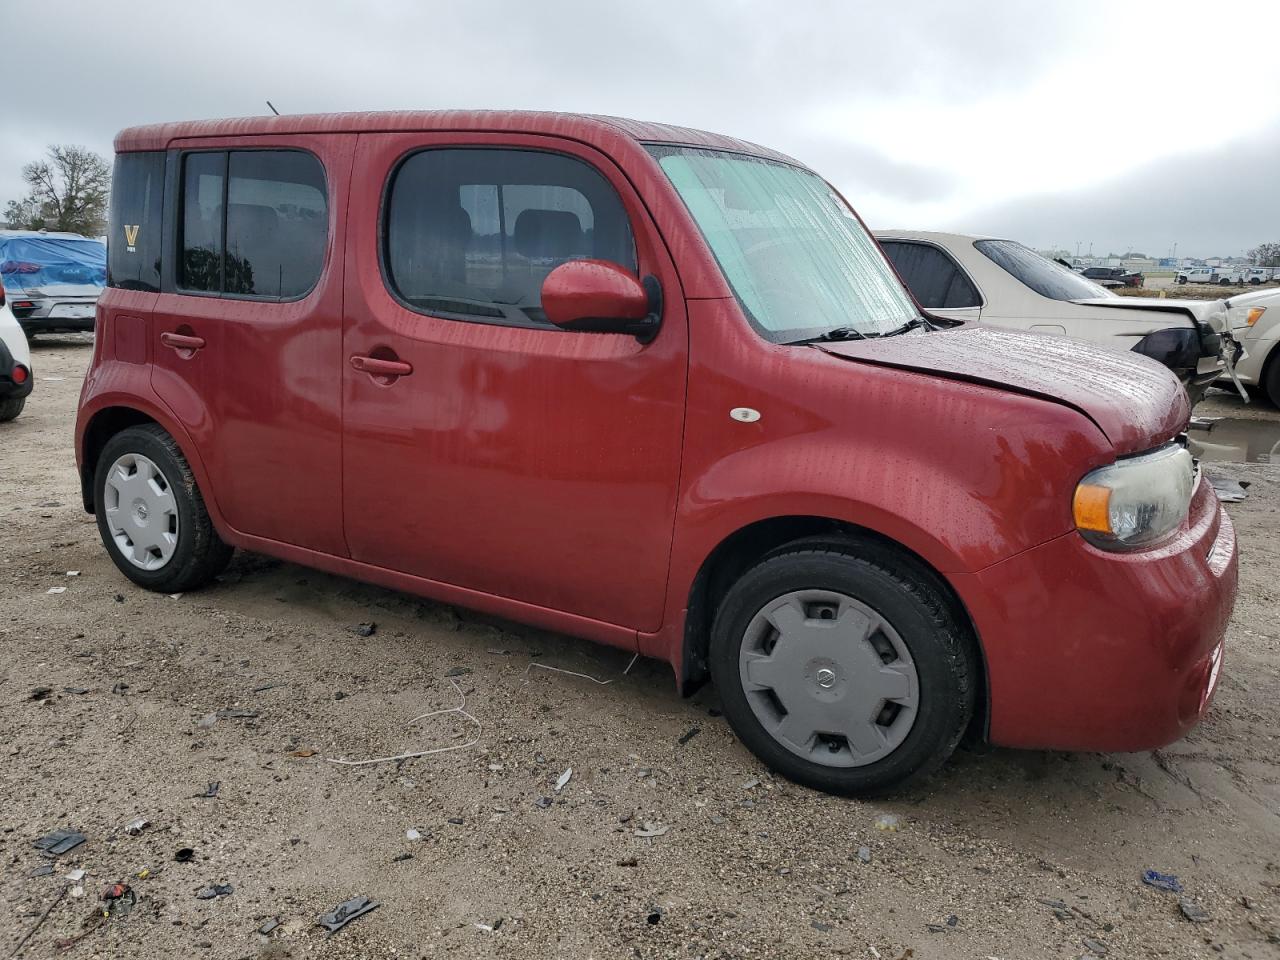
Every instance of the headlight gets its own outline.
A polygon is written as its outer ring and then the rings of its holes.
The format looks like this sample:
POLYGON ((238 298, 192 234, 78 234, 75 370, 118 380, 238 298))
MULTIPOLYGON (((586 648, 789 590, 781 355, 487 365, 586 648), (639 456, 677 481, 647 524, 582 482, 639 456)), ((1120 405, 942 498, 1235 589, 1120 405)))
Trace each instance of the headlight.
POLYGON ((1174 531, 1187 518, 1194 484, 1195 470, 1192 455, 1182 446, 1170 444, 1151 452, 1125 459, 1090 472, 1078 485, 1073 500, 1073 515, 1078 530, 1094 545, 1112 550, 1139 547, 1159 540, 1174 531))
POLYGON ((1132 350, 1150 357, 1175 370, 1197 369, 1201 351, 1200 338, 1195 330, 1189 327, 1182 327, 1159 330, 1145 336, 1135 344, 1132 350))

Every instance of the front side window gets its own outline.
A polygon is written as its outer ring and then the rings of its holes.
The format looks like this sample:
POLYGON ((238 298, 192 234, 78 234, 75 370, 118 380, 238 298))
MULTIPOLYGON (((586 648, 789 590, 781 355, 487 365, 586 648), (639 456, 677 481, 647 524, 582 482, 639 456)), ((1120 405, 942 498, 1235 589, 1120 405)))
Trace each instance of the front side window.
POLYGON ((1059 264, 1045 258, 1019 243, 1007 240, 978 240, 974 245, 977 250, 1033 291, 1047 298, 1062 301, 1114 296, 1103 287, 1059 264))
POLYGON ((166 157, 162 151, 120 153, 115 160, 110 201, 108 249, 108 285, 119 288, 155 292, 160 290, 162 211, 166 157))
POLYGON ((876 244, 853 213, 824 181, 805 169, 746 155, 666 145, 648 146, 687 207, 749 319, 760 334, 774 342, 789 342, 847 326, 865 337, 893 332, 917 318, 917 310, 876 244))
POLYGON ((882 247, 921 306, 927 309, 959 309, 981 306, 981 301, 971 281, 946 252, 930 244, 892 240, 883 240, 882 247))
POLYGON ((181 288, 229 296, 274 300, 292 300, 306 295, 318 281, 324 263, 328 222, 327 196, 323 170, 316 156, 300 151, 267 150, 188 154, 184 159, 181 237, 181 288))
POLYGON ((633 232, 619 196, 604 177, 584 162, 561 154, 511 149, 453 148, 424 150, 407 157, 392 176, 387 200, 383 245, 387 277, 392 290, 406 306, 423 313, 506 324, 548 326, 541 305, 541 283, 555 267, 573 258, 607 259, 635 272, 637 264, 633 232))

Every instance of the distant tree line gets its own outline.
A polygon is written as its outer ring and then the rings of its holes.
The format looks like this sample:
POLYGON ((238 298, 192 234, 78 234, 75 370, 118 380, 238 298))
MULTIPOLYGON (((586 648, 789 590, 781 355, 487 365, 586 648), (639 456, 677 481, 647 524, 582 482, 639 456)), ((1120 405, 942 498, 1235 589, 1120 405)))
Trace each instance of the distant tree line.
POLYGON ((46 158, 26 164, 22 170, 22 178, 30 190, 24 198, 10 201, 5 208, 5 221, 14 229, 62 231, 90 235, 105 234, 111 175, 111 168, 105 159, 87 148, 71 145, 50 145, 46 158))
POLYGON ((1280 242, 1262 243, 1248 252, 1249 259, 1259 266, 1274 267, 1280 267, 1280 242))

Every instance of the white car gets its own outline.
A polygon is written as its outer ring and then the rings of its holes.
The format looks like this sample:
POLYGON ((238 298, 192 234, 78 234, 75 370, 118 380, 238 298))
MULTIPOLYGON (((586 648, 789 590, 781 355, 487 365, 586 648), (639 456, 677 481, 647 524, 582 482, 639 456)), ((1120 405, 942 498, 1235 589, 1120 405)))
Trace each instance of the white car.
POLYGON ((1075 338, 1146 355, 1168 366, 1183 383, 1192 402, 1197 402, 1211 383, 1227 374, 1237 348, 1229 335, 1225 302, 1118 296, 1067 268, 1012 240, 935 232, 887 230, 875 232, 884 250, 922 307, 932 315, 1075 338))
POLYGON ((2 291, 0 291, 0 422, 12 421, 20 414, 32 389, 33 380, 28 340, 6 302, 2 291))
POLYGON ((1229 323, 1235 338, 1243 346, 1245 355, 1236 363, 1235 369, 1238 377, 1246 385, 1255 388, 1273 404, 1280 408, 1280 289, 1273 288, 1233 296, 1227 302, 1229 323))

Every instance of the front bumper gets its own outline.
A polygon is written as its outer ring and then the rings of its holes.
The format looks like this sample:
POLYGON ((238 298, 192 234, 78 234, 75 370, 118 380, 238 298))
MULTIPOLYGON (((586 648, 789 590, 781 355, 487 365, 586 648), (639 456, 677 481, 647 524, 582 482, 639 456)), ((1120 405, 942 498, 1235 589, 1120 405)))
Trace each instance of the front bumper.
POLYGON ((1094 751, 1135 751, 1159 747, 1182 737, 1205 713, 1215 688, 1222 661, 1223 640, 1237 592, 1237 557, 1235 531, 1207 480, 1202 478, 1193 497, 1190 526, 1158 549, 1117 554, 1094 548, 1074 531, 960 580, 957 586, 975 621, 987 660, 990 710, 989 737, 992 743, 1010 747, 1094 751))

